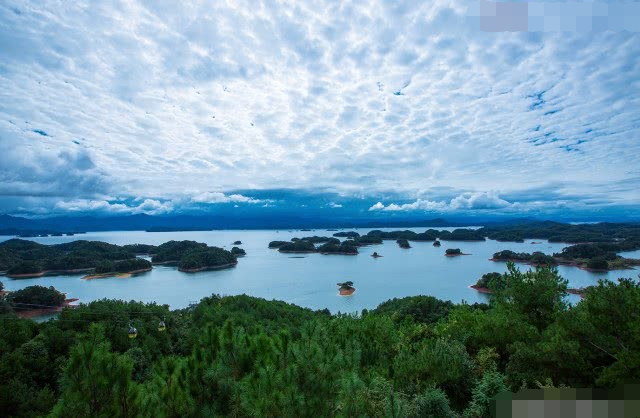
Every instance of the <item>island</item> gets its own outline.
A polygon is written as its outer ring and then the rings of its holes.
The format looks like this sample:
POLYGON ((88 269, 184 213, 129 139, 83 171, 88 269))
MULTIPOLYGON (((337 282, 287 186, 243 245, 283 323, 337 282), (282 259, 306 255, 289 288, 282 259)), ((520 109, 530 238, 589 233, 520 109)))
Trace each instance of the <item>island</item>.
POLYGON ((634 241, 636 249, 640 249, 640 227, 638 223, 607 223, 585 224, 571 224, 548 221, 531 221, 529 222, 516 222, 499 225, 486 226, 478 230, 478 233, 486 236, 491 239, 503 241, 523 242, 524 239, 545 239, 551 242, 578 243, 615 243, 621 240, 634 241))
POLYGON ((92 279, 112 277, 118 277, 122 278, 129 277, 132 275, 138 274, 152 270, 152 264, 147 260, 140 258, 135 258, 119 261, 106 260, 99 263, 95 268, 93 274, 86 275, 83 279, 92 279))
POLYGON ((634 266, 640 265, 640 259, 625 258, 618 255, 617 252, 626 251, 630 251, 629 248, 635 248, 636 242, 627 240, 616 243, 589 243, 572 245, 564 248, 561 252, 552 255, 547 255, 541 252, 527 253, 517 253, 509 250, 505 250, 495 253, 490 260, 495 261, 508 261, 527 264, 535 266, 542 266, 549 265, 554 266, 559 264, 577 267, 585 270, 597 272, 604 272, 619 269, 630 269, 634 266))
POLYGON ((92 279, 110 277, 127 277, 151 270, 153 264, 179 265, 187 255, 203 252, 195 262, 192 257, 191 262, 197 266, 184 267, 185 270, 219 268, 235 265, 237 257, 230 252, 193 241, 170 241, 158 246, 143 244, 116 245, 98 241, 79 240, 61 244, 45 245, 26 240, 12 239, 0 243, 0 271, 6 271, 7 276, 13 278, 33 278, 48 275, 75 274, 86 274, 85 279, 92 279), (208 251, 217 254, 217 250, 224 251, 224 257, 217 261, 206 255, 208 251), (144 254, 151 256, 151 262, 137 256, 144 254))
POLYGON ((181 256, 178 265, 178 270, 182 272, 194 273, 207 270, 222 269, 232 267, 237 264, 236 256, 229 251, 223 249, 218 247, 208 247, 204 248, 194 248, 187 251, 181 256))
POLYGON ((59 312, 66 307, 70 307, 72 303, 79 299, 67 299, 64 293, 60 292, 51 286, 49 287, 34 285, 22 289, 10 292, 2 292, 4 301, 10 310, 16 313, 19 317, 26 318, 31 318, 42 315, 59 312))
POLYGON ((445 256, 448 257, 455 257, 465 255, 470 255, 468 254, 460 252, 462 251, 458 248, 450 248, 445 250, 445 256))
POLYGON ((383 256, 378 254, 377 252, 373 252, 373 254, 371 256, 375 258, 383 257, 383 256))
POLYGON ((325 243, 317 248, 317 251, 323 254, 328 255, 332 254, 339 255, 358 255, 358 250, 356 246, 350 245, 347 243, 338 244, 332 243, 325 243))
POLYGON ((342 283, 336 283, 339 287, 339 295, 344 296, 348 296, 352 295, 355 291, 356 290, 353 286, 353 282, 351 281, 347 281, 342 283))
POLYGON ((441 246, 441 242, 439 240, 435 240, 432 245, 435 247, 439 247, 441 246))
POLYGON ((397 243, 400 248, 407 249, 411 248, 411 247, 407 239, 400 239, 396 240, 397 243))
POLYGON ((298 241, 290 242, 278 247, 279 252, 286 253, 311 253, 316 252, 316 248, 312 242, 304 240, 296 240, 298 241))
POLYGON ((506 276, 501 274, 497 272, 491 272, 483 275, 475 284, 470 286, 472 288, 482 293, 491 293, 496 290, 504 289, 506 285, 506 276))
POLYGON ((237 257, 241 257, 246 255, 246 251, 244 249, 237 247, 234 246, 231 250, 231 254, 232 254, 237 257))
POLYGON ((495 255, 489 260, 494 261, 509 261, 511 262, 528 264, 534 266, 553 266, 558 264, 558 261, 553 257, 540 252, 533 252, 532 254, 526 253, 519 253, 509 250, 504 250, 493 254, 495 255))
POLYGON ((233 245, 242 245, 242 242, 239 240, 237 240, 233 242, 233 245))
POLYGON ((268 244, 268 248, 275 249, 290 243, 287 241, 272 241, 268 244))
POLYGON ((14 278, 31 278, 49 275, 72 274, 91 273, 100 265, 110 262, 122 262, 121 266, 128 265, 124 262, 129 261, 136 271, 141 268, 136 259, 135 247, 120 246, 97 241, 79 240, 61 244, 46 245, 27 240, 17 239, 11 239, 0 243, 0 271, 6 271, 7 276, 14 278))
POLYGON ((440 231, 439 235, 439 239, 445 241, 485 241, 486 239, 484 234, 481 230, 465 229, 456 229, 450 232, 448 231, 440 231))
POLYGON ((338 232, 333 234, 334 237, 357 238, 361 235, 357 232, 353 231, 341 231, 343 232, 338 232))

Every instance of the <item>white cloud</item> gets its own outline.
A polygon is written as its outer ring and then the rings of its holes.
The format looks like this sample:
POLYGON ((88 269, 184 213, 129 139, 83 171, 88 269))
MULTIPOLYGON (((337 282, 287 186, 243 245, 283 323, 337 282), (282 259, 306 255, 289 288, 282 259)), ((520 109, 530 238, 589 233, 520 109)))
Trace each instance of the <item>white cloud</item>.
POLYGON ((513 204, 501 198, 494 192, 476 192, 474 193, 464 193, 452 199, 448 203, 445 201, 434 201, 422 199, 418 199, 412 203, 400 204, 391 203, 386 206, 380 202, 378 202, 370 207, 368 211, 436 211, 471 210, 494 209, 505 209, 513 204))
POLYGON ((344 205, 333 202, 330 202, 329 205, 330 208, 342 208, 343 206, 344 205))
POLYGON ((241 203, 249 203, 254 204, 263 202, 263 200, 256 199, 239 194, 233 194, 227 195, 221 192, 205 192, 192 197, 192 202, 201 203, 217 204, 220 203, 230 203, 234 202, 241 203))
POLYGON ((60 201, 55 204, 55 209, 68 212, 100 212, 118 214, 134 214, 143 213, 151 215, 166 213, 172 211, 173 207, 172 203, 168 201, 164 202, 151 199, 144 199, 139 205, 130 206, 123 203, 115 203, 104 200, 77 199, 69 201, 60 201))

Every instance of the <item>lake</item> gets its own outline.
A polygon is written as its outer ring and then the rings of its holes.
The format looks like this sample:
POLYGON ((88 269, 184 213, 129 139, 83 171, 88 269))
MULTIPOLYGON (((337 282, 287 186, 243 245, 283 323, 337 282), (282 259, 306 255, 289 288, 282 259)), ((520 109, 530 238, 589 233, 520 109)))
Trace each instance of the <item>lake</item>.
MULTIPOLYGON (((499 242, 490 240, 483 242, 443 242, 441 247, 433 247, 431 242, 411 242, 412 249, 402 249, 393 241, 387 241, 383 244, 360 248, 357 256, 309 254, 283 254, 267 247, 269 241, 316 235, 331 236, 335 231, 317 230, 308 231, 242 230, 165 232, 123 231, 89 233, 75 236, 30 238, 40 243, 53 244, 82 239, 102 241, 119 245, 138 243, 157 245, 170 240, 193 240, 230 249, 234 241, 240 240, 248 256, 239 259, 238 265, 231 269, 193 273, 181 273, 175 267, 155 266, 152 271, 128 278, 109 278, 83 281, 82 275, 56 276, 18 280, 0 277, 7 290, 15 290, 33 285, 53 286, 71 298, 79 298, 82 303, 103 298, 131 300, 168 304, 172 308, 183 308, 211 294, 229 295, 246 294, 267 299, 277 299, 314 309, 328 308, 331 312, 358 312, 365 308, 370 309, 391 298, 418 295, 430 295, 455 302, 484 302, 488 297, 469 288, 484 273, 506 271, 506 263, 488 261, 495 252, 506 249, 521 252, 541 251, 547 254, 558 252, 568 244, 551 243, 541 240, 528 240, 524 243, 499 242), (339 296, 336 282, 353 281, 356 293, 348 297, 339 296), (459 248, 470 256, 444 257, 446 248, 459 248), (377 259, 369 256, 375 251, 384 256, 377 259)), ((558 266, 559 273, 569 280, 570 287, 581 287, 596 284, 598 279, 638 276, 637 270, 622 270, 603 273, 593 273, 573 267, 558 266)), ((362 235, 372 229, 354 229, 362 235)), ((408 228, 421 233, 428 228, 408 228)), ((578 301, 577 296, 571 295, 569 300, 578 301)), ((399 228, 380 228, 389 231, 399 228)), ((530 266, 518 265, 523 270, 530 266)), ((13 237, 0 237, 3 241, 13 237)))

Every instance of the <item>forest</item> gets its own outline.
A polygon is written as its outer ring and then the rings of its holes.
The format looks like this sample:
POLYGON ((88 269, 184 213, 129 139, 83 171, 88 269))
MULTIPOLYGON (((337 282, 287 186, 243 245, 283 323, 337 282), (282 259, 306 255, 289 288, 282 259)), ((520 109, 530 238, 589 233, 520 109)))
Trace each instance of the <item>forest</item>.
POLYGON ((640 285, 637 280, 602 281, 587 290, 582 301, 572 306, 566 303, 567 282, 550 266, 522 272, 511 263, 499 282, 488 276, 487 286, 496 285, 487 304, 456 304, 422 295, 392 300, 357 315, 333 314, 326 310, 314 311, 289 304, 246 296, 208 297, 186 309, 170 311, 167 306, 103 299, 60 312, 59 319, 41 323, 20 319, 12 313, 0 315, 0 408, 5 416, 261 416, 488 417, 492 397, 502 391, 547 387, 613 387, 624 382, 637 382, 640 377, 640 285))

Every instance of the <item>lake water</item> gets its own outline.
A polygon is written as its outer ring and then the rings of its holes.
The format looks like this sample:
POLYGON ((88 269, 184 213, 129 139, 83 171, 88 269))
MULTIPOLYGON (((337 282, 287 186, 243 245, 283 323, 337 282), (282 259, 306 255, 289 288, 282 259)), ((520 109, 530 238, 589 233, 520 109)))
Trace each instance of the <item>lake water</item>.
MULTIPOLYGON (((433 247, 431 242, 411 242, 412 249, 402 249, 393 241, 387 241, 383 244, 360 248, 357 256, 309 254, 284 254, 266 247, 270 241, 313 235, 331 236, 335 231, 224 230, 226 231, 170 232, 151 233, 140 231, 95 232, 75 236, 31 238, 39 243, 54 244, 81 239, 102 241, 120 245, 137 243, 160 244, 170 240, 193 240, 230 249, 234 241, 240 240, 248 256, 239 259, 238 265, 231 269, 193 273, 181 273, 175 267, 155 266, 152 271, 128 278, 109 278, 94 280, 83 280, 81 275, 48 277, 16 280, 0 276, 7 290, 15 290, 35 284, 54 287, 66 293, 68 298, 79 298, 82 303, 103 298, 134 300, 167 304, 172 308, 183 308, 211 294, 232 295, 242 294, 285 301, 313 309, 327 308, 332 312, 357 312, 365 308, 370 309, 391 298, 415 295, 431 295, 444 300, 475 302, 486 301, 486 296, 468 287, 484 273, 506 271, 506 264, 487 260, 497 251, 508 249, 519 252, 541 251, 547 254, 558 252, 566 245, 538 240, 528 240, 524 243, 497 242, 490 240, 483 242, 443 242, 441 247, 433 247), (352 280, 357 291, 351 297, 338 296, 336 282, 352 280), (446 248, 459 248, 470 255, 449 258, 444 256, 446 248), (375 251, 384 256, 377 259, 369 256, 375 251)), ((570 287, 580 287, 596 284, 599 278, 637 277, 638 270, 623 270, 604 273, 592 273, 573 267, 559 266, 559 273, 569 280, 570 287)), ((409 228, 421 233, 427 228, 409 228)), ((368 229, 356 229, 363 235, 368 229)), ((527 265, 518 265, 522 269, 529 269, 527 265)), ((578 300, 576 296, 570 296, 572 301, 578 300)), ((381 228, 386 231, 398 228, 381 228)), ((3 241, 12 237, 0 237, 3 241)))

